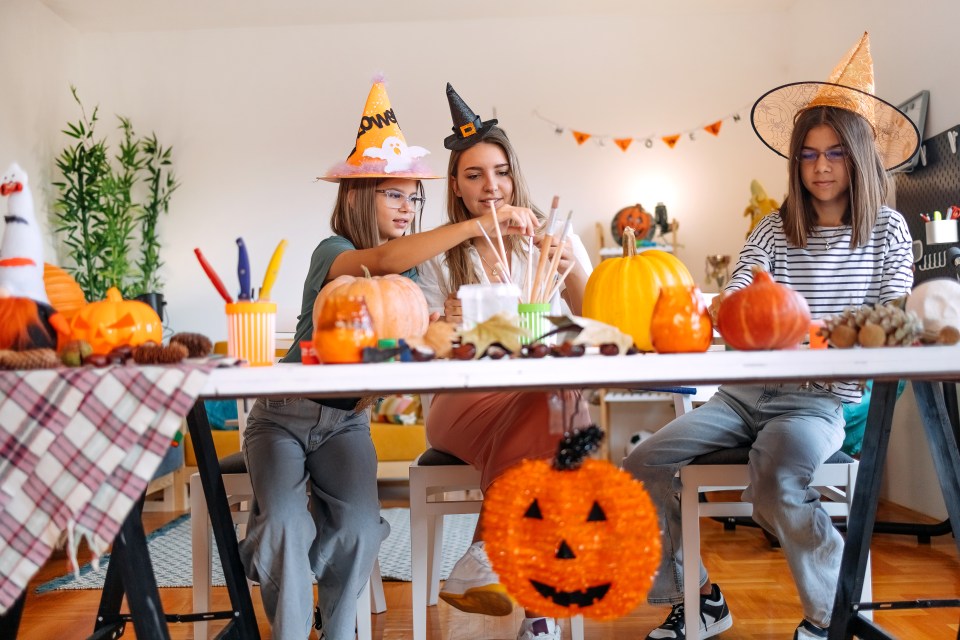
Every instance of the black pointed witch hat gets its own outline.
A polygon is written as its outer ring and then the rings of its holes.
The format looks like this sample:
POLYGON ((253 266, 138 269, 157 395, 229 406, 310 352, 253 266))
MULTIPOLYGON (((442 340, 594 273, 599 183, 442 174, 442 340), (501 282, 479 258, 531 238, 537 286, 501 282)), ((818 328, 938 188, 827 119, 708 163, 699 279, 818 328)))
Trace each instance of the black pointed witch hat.
POLYGON ((453 134, 444 139, 444 147, 450 150, 464 150, 482 140, 498 122, 497 118, 484 122, 462 99, 453 88, 451 84, 447 83, 446 92, 453 122, 453 134))

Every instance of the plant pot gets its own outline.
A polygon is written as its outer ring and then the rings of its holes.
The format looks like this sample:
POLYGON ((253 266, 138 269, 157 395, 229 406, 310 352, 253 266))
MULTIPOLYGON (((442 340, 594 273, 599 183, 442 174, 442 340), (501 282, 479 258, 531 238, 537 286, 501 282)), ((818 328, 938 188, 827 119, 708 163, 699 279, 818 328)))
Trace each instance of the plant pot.
POLYGON ((151 307, 157 314, 160 318, 162 323, 164 320, 164 308, 166 304, 162 293, 148 292, 135 297, 135 299, 145 303, 151 307))

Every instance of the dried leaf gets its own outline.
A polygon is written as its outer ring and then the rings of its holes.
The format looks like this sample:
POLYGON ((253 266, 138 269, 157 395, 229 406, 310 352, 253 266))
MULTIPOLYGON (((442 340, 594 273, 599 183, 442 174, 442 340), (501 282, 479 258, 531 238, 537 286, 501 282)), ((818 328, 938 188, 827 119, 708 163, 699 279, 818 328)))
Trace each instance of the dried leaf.
POLYGON ((461 343, 472 343, 476 348, 475 358, 480 358, 491 344, 498 343, 512 353, 518 352, 521 346, 521 338, 529 337, 529 332, 519 326, 516 316, 508 315, 504 313, 498 313, 485 321, 468 330, 460 330, 461 343))

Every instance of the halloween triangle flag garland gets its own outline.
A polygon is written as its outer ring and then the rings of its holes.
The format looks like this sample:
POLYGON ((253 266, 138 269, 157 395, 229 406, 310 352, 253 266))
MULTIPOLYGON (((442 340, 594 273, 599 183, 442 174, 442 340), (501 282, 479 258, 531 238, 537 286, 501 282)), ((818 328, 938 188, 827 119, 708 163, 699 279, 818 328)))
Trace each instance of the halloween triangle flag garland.
POLYGON ((534 110, 533 115, 547 123, 552 127, 555 134, 562 137, 568 130, 578 145, 582 146, 589 140, 593 139, 598 146, 605 146, 607 140, 611 140, 622 151, 626 153, 634 141, 642 141, 645 148, 652 148, 658 139, 672 150, 684 137, 696 142, 698 132, 704 131, 715 137, 719 136, 724 122, 728 120, 738 124, 744 117, 740 114, 748 111, 753 103, 749 103, 732 113, 717 120, 682 131, 660 134, 653 133, 641 136, 613 136, 606 134, 598 134, 568 127, 546 117, 534 110))

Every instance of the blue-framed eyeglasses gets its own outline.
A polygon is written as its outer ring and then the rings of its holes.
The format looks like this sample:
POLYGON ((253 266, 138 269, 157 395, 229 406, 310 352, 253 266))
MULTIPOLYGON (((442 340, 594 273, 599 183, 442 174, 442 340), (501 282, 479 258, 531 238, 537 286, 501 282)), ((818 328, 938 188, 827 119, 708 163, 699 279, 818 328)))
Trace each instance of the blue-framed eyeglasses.
POLYGON ((423 207, 425 202, 425 198, 415 194, 409 196, 399 191, 391 189, 375 189, 376 193, 383 194, 386 198, 387 206, 392 209, 400 209, 405 201, 413 211, 419 212, 423 207))
POLYGON ((828 162, 835 163, 843 161, 847 155, 845 149, 841 147, 834 147, 821 152, 811 149, 802 149, 798 155, 798 159, 801 163, 808 164, 814 163, 819 159, 820 155, 824 156, 828 162))

